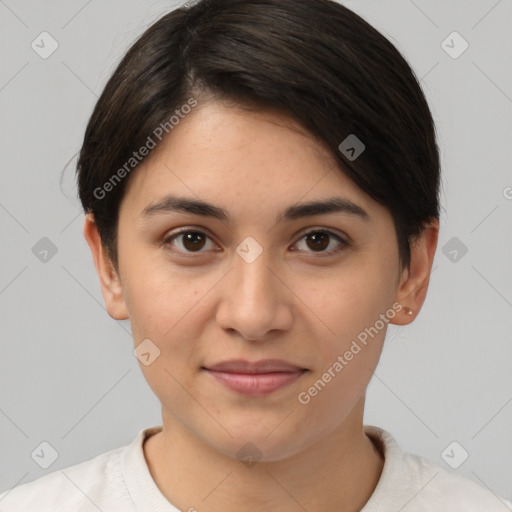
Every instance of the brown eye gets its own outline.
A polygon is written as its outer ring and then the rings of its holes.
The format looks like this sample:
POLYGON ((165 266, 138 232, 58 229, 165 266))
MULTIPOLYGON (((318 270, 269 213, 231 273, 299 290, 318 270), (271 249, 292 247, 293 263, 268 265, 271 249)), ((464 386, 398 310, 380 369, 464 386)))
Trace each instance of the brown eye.
POLYGON ((336 234, 326 230, 319 230, 315 231, 311 231, 302 236, 301 240, 305 239, 308 250, 305 252, 314 252, 328 254, 334 253, 348 246, 349 244, 336 234), (335 239, 339 242, 337 247, 326 250, 332 243, 332 239, 335 239))
POLYGON ((325 233, 321 232, 311 234, 307 235, 306 238, 308 243, 308 247, 316 251, 318 250, 323 251, 328 247, 329 243, 329 235, 325 233))
POLYGON ((166 245, 174 246, 178 252, 193 253, 206 252, 201 250, 207 245, 207 241, 210 238, 204 233, 199 231, 190 230, 177 233, 166 238, 163 242, 166 245))
POLYGON ((202 233, 196 232, 188 232, 183 234, 183 244, 186 249, 191 251, 200 250, 204 246, 206 237, 202 233))

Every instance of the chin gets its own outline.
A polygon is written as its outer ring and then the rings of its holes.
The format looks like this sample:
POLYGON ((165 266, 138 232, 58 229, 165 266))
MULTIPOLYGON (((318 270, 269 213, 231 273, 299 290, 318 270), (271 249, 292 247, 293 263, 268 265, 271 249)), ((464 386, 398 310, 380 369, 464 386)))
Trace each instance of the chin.
POLYGON ((287 458, 295 454, 301 450, 296 446, 301 443, 294 442, 290 437, 290 433, 284 430, 280 432, 272 431, 275 426, 271 428, 256 428, 253 424, 245 429, 241 428, 237 430, 233 437, 223 436, 219 443, 214 442, 210 443, 212 447, 228 456, 241 461, 250 467, 256 462, 276 462, 287 458))

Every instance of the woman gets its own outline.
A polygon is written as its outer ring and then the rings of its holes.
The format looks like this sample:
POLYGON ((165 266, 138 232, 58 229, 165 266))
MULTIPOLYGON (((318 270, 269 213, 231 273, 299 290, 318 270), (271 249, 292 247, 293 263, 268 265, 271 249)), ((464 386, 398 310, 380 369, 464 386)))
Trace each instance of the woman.
POLYGON ((416 455, 402 452, 388 431, 362 424, 366 390, 380 357, 388 323, 403 325, 412 322, 424 303, 438 238, 440 166, 434 124, 425 98, 409 65, 389 41, 349 9, 329 0, 204 0, 169 13, 148 29, 130 49, 105 87, 88 124, 78 164, 79 193, 86 215, 84 234, 90 247, 109 315, 116 319, 130 319, 136 354, 147 382, 162 404, 162 425, 142 430, 131 444, 18 487, 0 497, 1 510, 204 511, 446 511, 505 511, 511 505, 481 486, 416 455))

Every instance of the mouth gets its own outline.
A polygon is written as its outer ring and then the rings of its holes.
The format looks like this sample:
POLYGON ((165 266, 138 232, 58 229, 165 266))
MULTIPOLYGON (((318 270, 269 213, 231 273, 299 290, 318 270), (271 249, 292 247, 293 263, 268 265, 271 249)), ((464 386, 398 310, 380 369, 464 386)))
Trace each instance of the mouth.
POLYGON ((251 362, 242 360, 234 360, 226 361, 206 367, 201 367, 201 369, 213 377, 215 381, 227 388, 238 393, 251 396, 259 396, 271 393, 291 384, 296 381, 309 370, 282 360, 273 359, 269 359, 255 362, 251 362))

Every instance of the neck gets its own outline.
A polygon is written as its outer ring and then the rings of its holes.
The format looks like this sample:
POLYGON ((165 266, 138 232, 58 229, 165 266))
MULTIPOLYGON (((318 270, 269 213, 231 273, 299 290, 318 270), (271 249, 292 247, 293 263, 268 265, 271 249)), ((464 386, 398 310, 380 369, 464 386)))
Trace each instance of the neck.
POLYGON ((244 464, 239 460, 218 451, 194 435, 172 416, 163 414, 163 430, 147 439, 144 445, 144 453, 152 476, 164 496, 174 505, 183 510, 198 510, 212 512, 246 511, 261 512, 273 509, 283 512, 295 512, 300 509, 345 512, 355 512, 361 510, 375 489, 381 474, 384 461, 382 455, 363 430, 362 415, 364 403, 364 397, 339 427, 308 448, 285 459, 271 462, 258 462, 254 465, 244 464))

